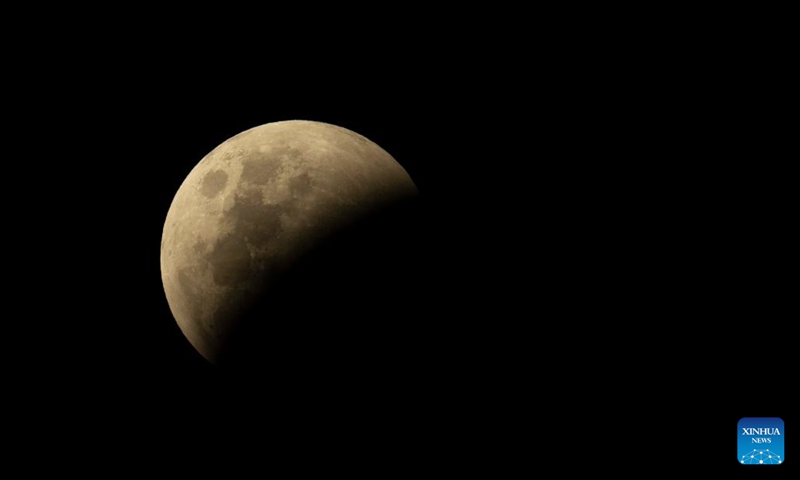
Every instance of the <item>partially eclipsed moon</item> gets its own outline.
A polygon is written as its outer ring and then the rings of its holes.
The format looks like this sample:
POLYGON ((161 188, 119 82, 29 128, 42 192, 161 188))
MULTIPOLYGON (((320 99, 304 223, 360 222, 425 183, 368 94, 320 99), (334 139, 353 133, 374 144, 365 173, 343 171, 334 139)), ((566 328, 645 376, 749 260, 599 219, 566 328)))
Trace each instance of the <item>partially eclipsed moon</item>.
POLYGON ((182 331, 194 347, 209 361, 216 362, 235 321, 255 299, 267 292, 271 281, 334 232, 383 207, 416 194, 416 188, 406 171, 384 150, 364 137, 346 129, 329 124, 307 121, 285 121, 259 126, 236 135, 214 149, 190 172, 174 197, 164 225, 161 247, 161 269, 164 288, 171 311, 182 331))

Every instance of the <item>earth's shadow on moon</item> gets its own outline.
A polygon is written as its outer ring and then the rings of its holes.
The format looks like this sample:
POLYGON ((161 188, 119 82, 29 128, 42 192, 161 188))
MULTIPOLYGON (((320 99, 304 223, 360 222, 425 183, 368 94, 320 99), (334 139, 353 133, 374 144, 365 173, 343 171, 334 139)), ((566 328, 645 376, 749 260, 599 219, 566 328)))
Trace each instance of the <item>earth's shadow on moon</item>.
POLYGON ((216 368, 225 373, 254 375, 262 381, 303 390, 334 387, 347 389, 367 383, 402 382, 406 376, 414 376, 422 364, 430 360, 434 339, 432 319, 423 312, 430 293, 429 265, 431 225, 421 199, 413 198, 383 209, 367 218, 338 232, 321 245, 306 254, 264 292, 239 320, 222 349, 216 368))

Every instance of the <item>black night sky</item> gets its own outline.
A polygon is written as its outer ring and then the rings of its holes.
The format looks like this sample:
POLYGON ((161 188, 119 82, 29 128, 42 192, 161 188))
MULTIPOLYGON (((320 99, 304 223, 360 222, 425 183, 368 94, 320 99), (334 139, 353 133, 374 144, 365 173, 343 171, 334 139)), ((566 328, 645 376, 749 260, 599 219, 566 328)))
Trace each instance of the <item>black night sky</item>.
MULTIPOLYGON (((365 456, 387 471, 429 462, 467 466, 493 453, 521 461, 551 442, 530 431, 567 429, 590 445, 597 440, 587 432, 611 421, 640 428, 652 446, 676 438, 667 426, 677 421, 704 426, 713 462, 733 466, 736 422, 742 416, 781 416, 793 432, 789 328, 796 240, 789 200, 795 192, 788 169, 795 134, 782 119, 783 86, 756 84, 756 77, 732 76, 725 60, 647 64, 637 52, 612 58, 585 45, 507 57, 469 45, 409 52, 397 44, 372 58, 364 52, 336 57, 345 47, 328 38, 304 57, 209 48, 140 49, 134 41, 109 58, 96 54, 71 58, 72 81, 50 83, 28 129, 27 155, 46 160, 53 197, 29 200, 47 214, 22 215, 16 224, 45 233, 22 242, 38 259, 18 287, 53 293, 24 296, 33 330, 9 375, 20 380, 20 410, 32 409, 55 444, 68 443, 74 430, 92 433, 92 448, 118 464, 133 462, 130 452, 145 449, 136 438, 147 438, 148 459, 178 457, 192 465, 213 459, 225 465, 253 459, 263 469, 286 459, 309 466, 330 455, 339 466, 361 465, 365 456), (305 321, 313 338, 301 353, 280 344, 288 356, 270 368, 231 374, 212 367, 194 351, 173 320, 161 284, 159 257, 161 229, 172 198, 188 172, 203 156, 232 135, 263 123, 293 119, 324 121, 359 132, 385 149, 406 169, 422 193, 422 202, 402 219, 404 230, 354 256, 354 264, 331 263, 324 276, 336 286, 322 302, 298 289, 281 301, 274 318, 286 327, 305 321)), ((595 456, 573 439, 572 452, 595 456)), ((307 291, 322 293, 318 280, 307 291)))

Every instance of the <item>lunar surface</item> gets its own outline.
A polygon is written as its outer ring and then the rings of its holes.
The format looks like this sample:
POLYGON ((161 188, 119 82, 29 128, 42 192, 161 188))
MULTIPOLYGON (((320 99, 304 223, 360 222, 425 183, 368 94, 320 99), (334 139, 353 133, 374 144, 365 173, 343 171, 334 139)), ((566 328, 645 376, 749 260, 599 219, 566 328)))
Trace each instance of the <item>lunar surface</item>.
MULTIPOLYGON (((209 361, 217 363, 237 323, 256 301, 268 302, 272 285, 304 257, 336 232, 385 207, 416 195, 417 189, 406 171, 382 148, 359 134, 330 124, 307 121, 285 121, 258 126, 230 138, 204 157, 189 174, 174 197, 165 221, 161 245, 161 269, 163 285, 170 309, 181 330, 194 347, 209 361)), ((263 315, 258 322, 286 321, 263 315)))

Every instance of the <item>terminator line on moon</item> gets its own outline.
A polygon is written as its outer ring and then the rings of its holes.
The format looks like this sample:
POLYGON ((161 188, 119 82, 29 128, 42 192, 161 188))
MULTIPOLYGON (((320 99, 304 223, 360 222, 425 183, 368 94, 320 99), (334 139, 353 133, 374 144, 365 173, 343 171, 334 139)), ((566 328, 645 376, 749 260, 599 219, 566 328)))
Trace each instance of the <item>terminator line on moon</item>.
POLYGON ((309 121, 284 121, 262 125, 245 131, 229 139, 210 152, 189 174, 174 197, 165 221, 161 245, 161 272, 164 289, 171 311, 181 330, 197 351, 215 364, 236 321, 252 301, 269 293, 269 282, 332 233, 385 206, 417 194, 416 187, 407 173, 387 152, 361 135, 334 125, 309 121))

